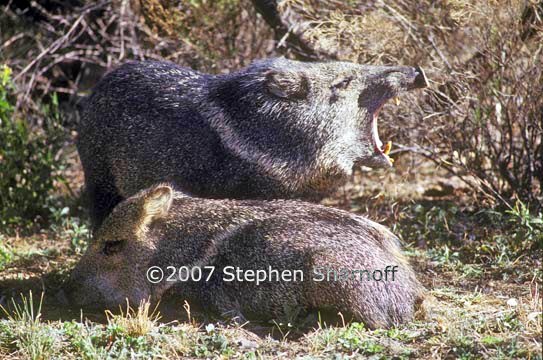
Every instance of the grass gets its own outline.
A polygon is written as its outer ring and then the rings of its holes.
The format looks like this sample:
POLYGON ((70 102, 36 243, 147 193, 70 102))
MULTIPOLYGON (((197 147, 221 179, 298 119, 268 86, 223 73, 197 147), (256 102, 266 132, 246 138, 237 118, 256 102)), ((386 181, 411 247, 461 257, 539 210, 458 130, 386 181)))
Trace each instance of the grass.
POLYGON ((435 301, 435 308, 429 318, 398 328, 386 330, 368 330, 360 323, 352 323, 342 327, 333 327, 322 324, 296 340, 286 339, 277 340, 270 337, 257 337, 242 327, 215 323, 206 325, 170 323, 164 324, 157 321, 157 314, 149 311, 149 307, 143 304, 144 312, 128 311, 110 318, 106 325, 87 321, 41 321, 40 305, 34 306, 31 293, 28 297, 22 297, 23 305, 13 305, 15 310, 9 311, 7 319, 0 321, 0 354, 14 358, 46 359, 52 357, 66 358, 71 357, 89 359, 113 357, 124 358, 176 357, 207 358, 213 357, 234 358, 292 358, 296 355, 311 358, 336 358, 347 355, 374 356, 378 358, 425 358, 429 357, 480 358, 541 358, 541 306, 536 315, 532 315, 533 305, 526 296, 515 304, 498 297, 477 292, 462 292, 454 288, 441 287, 432 291, 435 301))
POLYGON ((121 307, 120 311, 120 315, 116 315, 107 309, 106 314, 108 321, 108 325, 114 328, 118 328, 122 333, 131 336, 144 336, 151 332, 157 324, 160 317, 155 308, 154 310, 150 311, 151 302, 145 301, 141 302, 136 309, 131 308, 127 300, 126 312, 125 313, 121 307))
POLYGON ((2 347, 5 346, 8 351, 12 349, 15 355, 20 355, 24 358, 35 360, 44 359, 49 359, 53 354, 55 342, 58 338, 54 336, 54 331, 47 325, 41 323, 41 310, 43 299, 43 293, 37 305, 34 304, 32 292, 29 292, 28 297, 21 295, 21 303, 17 303, 13 298, 11 311, 0 305, 0 309, 7 315, 7 323, 2 325, 0 336, 2 347))
POLYGON ((8 245, 4 244, 3 243, 2 237, 0 235, 0 240, 2 240, 0 243, 0 270, 1 270, 8 264, 12 262, 14 257, 14 253, 12 249, 8 245))

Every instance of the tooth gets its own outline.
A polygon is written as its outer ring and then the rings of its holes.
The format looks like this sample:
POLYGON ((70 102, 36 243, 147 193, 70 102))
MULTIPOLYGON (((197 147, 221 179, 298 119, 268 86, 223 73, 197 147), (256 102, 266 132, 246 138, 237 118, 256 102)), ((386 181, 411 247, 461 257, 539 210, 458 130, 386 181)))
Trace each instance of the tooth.
POLYGON ((401 105, 400 104, 400 100, 399 97, 394 97, 394 101, 397 106, 401 105))
POLYGON ((387 155, 389 154, 391 149, 392 143, 391 141, 388 141, 385 146, 383 150, 384 154, 387 155))

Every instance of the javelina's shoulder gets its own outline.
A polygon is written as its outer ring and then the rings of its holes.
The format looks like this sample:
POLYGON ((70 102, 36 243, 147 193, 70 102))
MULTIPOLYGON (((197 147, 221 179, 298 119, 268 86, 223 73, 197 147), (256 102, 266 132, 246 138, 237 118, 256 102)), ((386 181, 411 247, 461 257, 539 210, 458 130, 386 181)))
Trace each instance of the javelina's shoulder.
POLYGON ((144 87, 148 89, 163 90, 186 87, 192 84, 196 85, 197 83, 210 76, 196 71, 170 62, 160 61, 129 61, 106 74, 99 82, 94 89, 94 94, 103 95, 111 92, 120 91, 124 92, 134 88, 144 87))
POLYGON ((190 68, 184 67, 171 62, 145 60, 147 61, 129 61, 123 64, 109 73, 106 77, 121 76, 135 74, 141 74, 149 76, 168 77, 168 76, 175 77, 183 76, 198 77, 205 75, 190 68))

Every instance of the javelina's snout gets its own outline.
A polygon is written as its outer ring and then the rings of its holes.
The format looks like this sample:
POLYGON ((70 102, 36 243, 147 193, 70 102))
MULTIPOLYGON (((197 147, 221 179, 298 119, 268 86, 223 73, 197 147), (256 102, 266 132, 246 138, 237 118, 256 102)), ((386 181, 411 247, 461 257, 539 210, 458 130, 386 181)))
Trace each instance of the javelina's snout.
POLYGON ((417 66, 416 68, 415 66, 415 74, 416 72, 415 78, 413 84, 413 88, 424 88, 429 86, 427 78, 424 71, 421 67, 417 66))
POLYGON ((399 67, 392 67, 385 70, 385 74, 387 81, 392 88, 396 88, 397 91, 407 91, 416 89, 420 88, 424 88, 428 86, 428 82, 425 74, 421 67, 397 66, 399 67))
POLYGON ((55 296, 59 303, 67 306, 82 307, 93 309, 113 308, 118 305, 124 303, 116 297, 112 292, 105 292, 104 285, 99 283, 99 279, 94 278, 91 276, 85 280, 85 278, 72 275, 69 280, 65 283, 63 287, 55 296))
POLYGON ((69 278, 64 283, 61 290, 55 295, 61 303, 71 306, 82 306, 91 308, 96 307, 100 307, 108 303, 109 306, 107 293, 104 293, 104 289, 107 284, 108 283, 95 276, 97 270, 94 264, 89 265, 89 262, 84 259, 72 271, 69 278))

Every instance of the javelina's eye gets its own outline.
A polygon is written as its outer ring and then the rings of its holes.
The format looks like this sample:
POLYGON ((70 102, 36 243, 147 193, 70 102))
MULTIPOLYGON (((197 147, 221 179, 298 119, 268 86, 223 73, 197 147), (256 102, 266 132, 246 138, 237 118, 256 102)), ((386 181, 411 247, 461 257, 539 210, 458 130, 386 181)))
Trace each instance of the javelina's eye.
POLYGON ((340 79, 333 84, 332 87, 334 89, 344 89, 348 87, 351 82, 354 78, 354 76, 350 76, 340 79))
POLYGON ((124 242, 122 241, 106 241, 103 248, 102 252, 107 256, 112 255, 120 251, 124 242))

